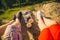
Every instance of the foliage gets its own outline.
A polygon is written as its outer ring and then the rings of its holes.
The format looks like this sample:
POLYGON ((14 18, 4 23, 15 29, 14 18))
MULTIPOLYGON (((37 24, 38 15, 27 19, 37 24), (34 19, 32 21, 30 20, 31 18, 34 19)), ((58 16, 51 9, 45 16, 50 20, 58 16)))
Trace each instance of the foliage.
POLYGON ((52 1, 60 2, 60 0, 0 0, 0 4, 1 2, 0 6, 1 4, 0 9, 5 9, 18 7, 29 5, 36 4, 37 3, 41 3, 45 1, 50 1, 54 2, 52 1))

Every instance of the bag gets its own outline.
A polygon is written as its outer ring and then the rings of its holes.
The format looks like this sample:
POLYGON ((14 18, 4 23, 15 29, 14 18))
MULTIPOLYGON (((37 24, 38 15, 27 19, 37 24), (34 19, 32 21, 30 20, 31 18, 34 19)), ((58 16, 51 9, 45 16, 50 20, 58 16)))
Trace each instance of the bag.
POLYGON ((22 40, 21 30, 18 26, 17 28, 17 25, 10 25, 8 26, 7 26, 6 30, 3 36, 3 39, 1 40, 22 40))

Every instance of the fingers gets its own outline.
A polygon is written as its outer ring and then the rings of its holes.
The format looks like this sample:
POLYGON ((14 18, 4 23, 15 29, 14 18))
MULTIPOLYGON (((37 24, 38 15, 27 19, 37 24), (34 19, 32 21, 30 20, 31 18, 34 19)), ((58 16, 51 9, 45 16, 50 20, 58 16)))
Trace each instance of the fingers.
POLYGON ((48 19, 44 17, 43 16, 44 21, 47 27, 48 25, 48 27, 54 24, 56 24, 56 21, 49 19, 48 19))

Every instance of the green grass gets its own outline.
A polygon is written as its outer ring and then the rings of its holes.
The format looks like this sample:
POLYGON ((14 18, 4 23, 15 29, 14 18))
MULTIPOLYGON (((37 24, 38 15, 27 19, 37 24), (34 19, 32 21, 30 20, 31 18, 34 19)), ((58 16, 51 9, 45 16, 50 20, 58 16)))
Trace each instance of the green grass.
MULTIPOLYGON (((21 7, 15 8, 13 8, 5 10, 1 10, 1 12, 4 12, 0 14, 0 20, 3 20, 1 21, 6 20, 12 20, 12 19, 14 15, 15 14, 20 10, 32 10, 33 6, 32 4, 31 6, 27 6, 23 7, 19 8, 21 7)), ((5 24, 5 22, 0 22, 0 25, 5 24)))
POLYGON ((0 19, 5 19, 10 20, 13 16, 15 14, 20 10, 26 10, 24 9, 28 10, 26 9, 31 9, 32 6, 25 6, 27 7, 17 8, 7 9, 1 16, 0 14, 0 19))

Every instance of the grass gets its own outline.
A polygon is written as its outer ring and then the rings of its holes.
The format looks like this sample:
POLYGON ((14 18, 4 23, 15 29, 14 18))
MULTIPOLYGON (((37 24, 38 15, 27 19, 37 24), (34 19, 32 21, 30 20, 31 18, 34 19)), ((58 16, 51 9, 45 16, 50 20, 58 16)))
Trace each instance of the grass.
POLYGON ((12 18, 13 18, 14 14, 16 14, 19 10, 32 10, 33 7, 33 5, 29 6, 22 7, 20 8, 19 6, 18 8, 11 8, 11 9, 8 9, 4 11, 4 10, 0 10, 2 13, 0 13, 0 25, 5 24, 6 22, 2 22, 2 21, 7 20, 8 21, 8 20, 12 20, 12 18), (1 21, 1 20, 3 20, 1 21))
POLYGON ((20 10, 25 10, 26 8, 26 10, 31 8, 33 6, 25 6, 27 7, 17 8, 8 9, 4 12, 6 13, 2 13, 4 14, 0 15, 0 19, 6 19, 10 20, 13 16, 15 14, 20 10))

